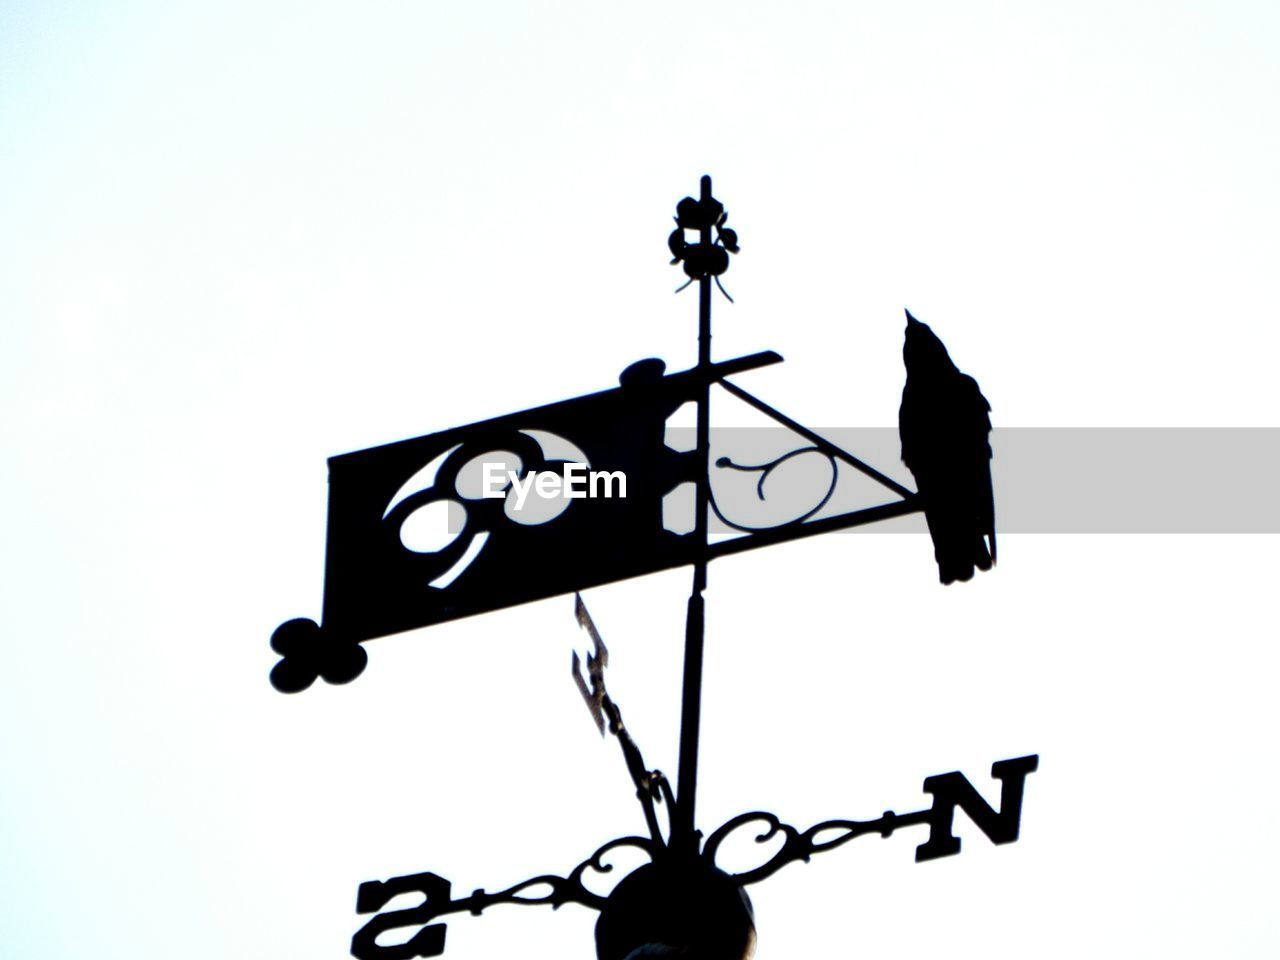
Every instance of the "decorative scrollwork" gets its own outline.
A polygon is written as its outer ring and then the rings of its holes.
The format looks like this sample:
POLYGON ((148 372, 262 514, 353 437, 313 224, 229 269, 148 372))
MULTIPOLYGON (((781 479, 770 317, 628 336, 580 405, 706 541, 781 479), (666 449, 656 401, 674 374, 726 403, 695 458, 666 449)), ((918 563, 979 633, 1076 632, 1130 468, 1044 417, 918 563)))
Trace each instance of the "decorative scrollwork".
POLYGON ((719 278, 728 268, 731 254, 740 253, 737 232, 727 226, 728 214, 721 202, 711 195, 711 178, 703 176, 700 198, 686 197, 677 204, 676 227, 669 236, 668 245, 673 258, 671 264, 682 263, 684 272, 690 279, 675 292, 680 292, 695 280, 712 278, 727 300, 734 301, 721 284, 719 278), (685 238, 685 231, 696 231, 701 235, 698 243, 689 243, 685 238), (714 229, 715 239, 710 239, 714 229))
POLYGON ((628 836, 611 841, 600 848, 589 858, 581 863, 571 871, 566 882, 574 885, 577 893, 573 901, 599 910, 607 898, 607 894, 601 895, 589 889, 582 881, 583 876, 588 869, 596 873, 605 874, 613 872, 614 864, 605 862, 604 856, 613 850, 628 846, 643 850, 652 860, 655 856, 656 850, 655 844, 649 839, 636 836, 628 836))
POLYGON ((730 457, 722 456, 716 460, 716 468, 760 473, 756 486, 757 498, 762 501, 766 500, 765 483, 772 471, 792 458, 811 453, 816 453, 825 459, 830 469, 830 480, 824 493, 817 503, 798 515, 780 523, 760 525, 749 525, 728 518, 717 501, 714 490, 710 491, 709 504, 718 519, 728 527, 746 533, 777 529, 803 523, 819 512, 831 499, 839 479, 838 467, 833 453, 816 445, 809 445, 785 453, 766 463, 755 465, 737 464, 730 457))
POLYGON ((636 836, 626 836, 606 843, 564 877, 549 874, 532 877, 500 891, 491 892, 476 888, 468 897, 453 898, 449 881, 433 873, 422 873, 360 884, 357 896, 357 913, 377 913, 352 938, 352 955, 359 960, 380 960, 384 957, 439 957, 444 951, 446 924, 434 922, 447 915, 465 912, 476 915, 497 904, 550 905, 554 910, 566 903, 576 903, 600 911, 609 898, 592 890, 582 881, 586 871, 603 874, 612 872, 615 865, 605 860, 611 851, 628 846, 643 850, 653 860, 655 849, 650 840, 636 836), (418 930, 401 946, 414 952, 387 953, 376 939, 388 931, 412 927, 418 930), (419 893, 425 898, 419 906, 380 913, 395 897, 406 893, 419 893), (537 888, 545 888, 543 893, 530 893, 537 888))
POLYGON ((783 822, 774 814, 761 811, 754 811, 734 817, 712 833, 707 840, 703 853, 704 858, 714 866, 719 847, 729 835, 750 823, 764 824, 765 829, 754 838, 757 843, 765 843, 780 834, 784 837, 783 845, 763 864, 750 870, 730 875, 742 886, 763 880, 791 862, 800 861, 808 862, 812 854, 836 848, 861 835, 876 832, 886 838, 901 826, 924 822, 925 812, 900 815, 888 810, 879 818, 870 821, 836 820, 824 821, 803 831, 783 822), (840 831, 836 836, 820 840, 819 835, 831 831, 840 831))
POLYGON ((636 836, 626 836, 606 843, 578 865, 565 877, 542 875, 528 879, 501 891, 490 893, 478 888, 468 897, 451 901, 438 915, 464 910, 478 916, 485 908, 499 904, 551 905, 555 910, 565 903, 573 902, 598 910, 602 908, 608 896, 592 891, 582 880, 587 871, 600 874, 610 874, 615 866, 605 860, 607 853, 622 847, 635 847, 642 850, 653 859, 654 847, 650 840, 636 836), (546 894, 521 896, 521 892, 541 885, 549 886, 550 890, 546 894))
POLYGON ((576 903, 598 910, 602 908, 608 897, 591 890, 582 880, 588 871, 599 874, 611 874, 615 865, 605 860, 609 853, 623 847, 634 847, 643 851, 652 859, 654 854, 654 845, 650 840, 637 836, 627 836, 612 840, 599 848, 589 857, 580 863, 565 877, 548 874, 529 878, 501 891, 489 892, 479 888, 466 897, 452 899, 436 908, 426 922, 448 914, 466 911, 477 916, 487 908, 501 904, 548 905, 557 908, 566 903, 576 903), (523 892, 540 886, 548 887, 547 892, 540 894, 527 894, 523 892))

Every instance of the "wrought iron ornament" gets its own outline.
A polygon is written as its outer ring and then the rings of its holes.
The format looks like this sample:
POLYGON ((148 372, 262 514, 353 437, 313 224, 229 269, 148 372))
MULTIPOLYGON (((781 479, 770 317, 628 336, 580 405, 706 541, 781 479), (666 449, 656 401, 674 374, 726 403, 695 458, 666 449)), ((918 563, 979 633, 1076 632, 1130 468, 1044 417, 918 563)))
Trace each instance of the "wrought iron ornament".
MULTIPOLYGON (((645 943, 681 941, 679 936, 662 937, 660 925, 690 899, 677 881, 666 884, 673 893, 671 904, 629 903, 624 879, 608 896, 594 891, 582 879, 589 872, 608 875, 613 869, 607 854, 628 846, 645 852, 652 861, 632 874, 701 878, 714 891, 717 880, 733 892, 766 878, 787 865, 838 847, 857 837, 874 833, 886 838, 902 827, 928 826, 928 839, 916 847, 915 860, 921 862, 959 853, 962 843, 952 830, 956 808, 966 813, 994 845, 1018 840, 1025 777, 1038 767, 1038 756, 1031 755, 993 763, 990 775, 1001 782, 1000 806, 993 809, 960 771, 925 778, 923 789, 934 797, 930 807, 901 815, 888 810, 875 820, 827 820, 802 831, 767 812, 744 813, 726 822, 709 836, 701 853, 687 862, 651 839, 631 835, 610 841, 562 877, 550 874, 533 877, 498 892, 477 889, 467 896, 453 899, 451 882, 427 872, 361 884, 357 897, 357 913, 376 913, 401 893, 421 893, 424 899, 417 907, 378 914, 354 935, 350 952, 359 960, 406 960, 443 955, 447 925, 434 921, 451 914, 466 912, 476 915, 498 904, 551 905, 554 909, 571 902, 599 911, 606 931, 603 945, 597 925, 599 960, 621 960, 645 943), (760 866, 730 874, 716 865, 716 855, 730 834, 755 825, 755 841, 763 844, 781 835, 784 844, 760 866), (418 928, 408 940, 396 945, 378 945, 377 937, 390 931, 418 928), (637 935, 611 939, 610 927, 637 928, 637 935), (528 892, 542 886, 544 893, 528 892), (659 925, 646 927, 646 919, 659 925)), ((685 935, 711 939, 696 956, 743 956, 743 936, 732 923, 703 923, 685 935)), ((749 941, 755 943, 753 924, 749 941)))
POLYGON ((560 594, 575 593, 575 618, 593 641, 585 663, 573 653, 573 677, 600 733, 617 738, 649 833, 610 840, 565 875, 539 875, 502 890, 453 898, 451 882, 429 872, 361 884, 356 912, 375 915, 353 936, 351 953, 360 960, 397 960, 441 955, 446 938, 441 917, 503 904, 578 904, 601 911, 595 936, 598 960, 633 960, 651 950, 711 960, 743 960, 755 948, 754 918, 745 889, 787 865, 871 832, 887 837, 902 827, 928 826, 929 837, 915 849, 918 862, 954 854, 961 848, 952 828, 957 807, 995 844, 1017 840, 1025 778, 1039 765, 1035 755, 996 762, 990 774, 1001 783, 999 806, 993 808, 959 771, 928 777, 922 788, 934 798, 929 807, 902 815, 889 811, 872 820, 831 820, 800 830, 761 810, 734 817, 704 839, 695 822, 707 572, 716 557, 920 511, 926 515, 942 583, 967 580, 996 558, 987 402, 973 379, 959 371, 934 333, 909 314, 903 357, 908 376, 899 417, 903 459, 921 487, 917 494, 774 408, 728 379, 783 359, 771 350, 718 363, 711 360, 711 284, 731 300, 719 280, 740 248, 726 212, 704 175, 699 196, 680 200, 668 244, 673 260, 699 289, 698 363, 671 375, 660 359, 641 360, 623 371, 615 388, 458 428, 331 458, 323 620, 294 619, 277 628, 270 644, 281 657, 270 678, 281 692, 301 692, 317 679, 346 684, 367 665, 364 641, 560 594), (678 773, 674 786, 662 772, 648 767, 604 681, 609 651, 577 591, 687 564, 694 570, 687 612, 678 773), (714 470, 756 473, 755 494, 764 501, 766 480, 782 465, 804 454, 818 455, 831 474, 823 495, 780 524, 756 525, 734 518, 712 491, 709 423, 713 385, 793 432, 798 446, 762 464, 718 458, 714 470), (603 481, 605 495, 570 494, 531 514, 521 509, 535 478, 554 471, 603 481), (731 874, 716 862, 725 839, 751 826, 759 843, 782 840, 770 857, 753 869, 731 874), (882 503, 838 513, 828 509, 846 468, 872 478, 892 496, 882 503), (606 893, 591 889, 584 877, 612 872, 611 853, 630 846, 650 858, 606 893), (665 445, 666 420, 687 401, 697 407, 696 445, 680 453, 665 445), (663 502, 682 483, 695 486, 693 529, 669 529, 664 523, 663 502), (450 517, 447 536, 422 541, 417 524, 426 515, 450 517), (421 905, 379 912, 404 892, 421 894, 421 905), (741 535, 711 542, 711 515, 741 535), (379 944, 381 934, 417 928, 406 942, 379 944), (621 495, 610 495, 608 484, 621 479, 621 495), (528 556, 555 559, 529 566, 528 556))
POLYGON ((447 925, 434 921, 457 912, 478 915, 495 904, 560 905, 572 902, 601 912, 596 930, 598 960, 623 960, 645 945, 660 944, 682 948, 691 957, 734 958, 748 957, 755 941, 753 914, 744 887, 767 878, 786 865, 841 846, 855 838, 874 833, 886 838, 902 827, 928 826, 928 838, 916 847, 915 860, 921 862, 959 853, 962 841, 954 834, 954 812, 960 808, 995 845, 1018 840, 1025 778, 1038 767, 1038 756, 1023 756, 993 763, 990 775, 1001 783, 998 807, 992 807, 960 771, 925 778, 922 789, 933 797, 930 807, 902 814, 889 810, 872 820, 827 820, 802 831, 769 812, 755 811, 736 816, 711 833, 699 850, 676 842, 675 799, 663 773, 648 769, 603 681, 609 653, 580 596, 575 598, 575 616, 594 642, 584 679, 578 654, 573 655, 573 676, 599 730, 617 736, 651 836, 626 836, 607 842, 565 875, 541 874, 494 893, 478 888, 468 896, 453 898, 451 882, 429 871, 360 885, 356 912, 377 914, 353 936, 351 952, 359 960, 401 960, 442 955, 447 925), (783 843, 762 863, 745 871, 729 872, 716 861, 723 843, 740 830, 752 834, 760 845, 780 837, 783 843), (610 854, 627 847, 641 850, 651 861, 633 871, 608 893, 597 892, 585 880, 588 874, 611 874, 610 854), (411 908, 379 913, 393 898, 406 893, 422 894, 423 903, 411 908), (376 941, 383 933, 413 931, 403 943, 384 945, 376 941), (655 807, 663 803, 668 811, 667 832, 660 827, 655 807))
POLYGON ((666 420, 707 383, 781 361, 776 353, 765 352, 668 375, 661 360, 643 360, 625 369, 616 388, 429 435, 331 458, 323 625, 303 618, 278 627, 271 645, 283 658, 270 679, 282 693, 304 690, 319 676, 331 683, 346 683, 360 673, 367 659, 358 645, 370 639, 692 563, 695 540, 663 529, 661 499, 675 487, 696 477, 695 456, 675 452, 664 444, 666 420), (516 460, 520 479, 569 462, 585 462, 594 471, 626 476, 626 496, 565 500, 563 513, 532 523, 510 507, 514 497, 488 498, 467 482, 475 464, 501 456, 516 460), (462 517, 452 540, 437 550, 414 549, 406 540, 406 527, 421 513, 443 505, 462 517), (554 562, 526 564, 530 556, 554 562))

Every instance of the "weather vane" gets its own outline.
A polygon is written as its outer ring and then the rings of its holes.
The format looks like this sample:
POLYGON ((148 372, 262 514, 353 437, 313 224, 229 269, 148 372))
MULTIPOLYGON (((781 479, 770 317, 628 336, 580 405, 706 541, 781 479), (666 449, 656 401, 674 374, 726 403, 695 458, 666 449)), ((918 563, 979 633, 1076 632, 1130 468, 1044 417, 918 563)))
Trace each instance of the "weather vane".
POLYGON ((1025 779, 1039 764, 1035 755, 997 761, 990 773, 1001 785, 996 808, 958 771, 927 777, 922 788, 933 800, 921 810, 860 820, 832 819, 801 830, 762 810, 740 814, 703 837, 695 818, 707 570, 717 557, 920 511, 925 514, 942 582, 965 581, 996 562, 989 407, 974 380, 959 371, 931 329, 908 314, 904 356, 907 375, 900 411, 902 458, 920 486, 916 494, 727 379, 783 360, 770 351, 718 362, 711 361, 711 284, 731 300, 719 281, 740 245, 706 175, 698 197, 680 200, 668 246, 700 297, 697 366, 670 375, 660 359, 641 360, 623 371, 616 388, 445 431, 332 458, 322 623, 296 618, 277 627, 270 644, 281 656, 270 678, 280 692, 299 693, 318 679, 349 683, 367 666, 367 640, 556 595, 575 594, 575 618, 593 642, 585 664, 573 653, 572 675, 601 734, 617 738, 646 822, 647 835, 612 839, 564 875, 539 875, 498 891, 453 897, 451 882, 427 872, 365 882, 358 888, 356 912, 373 915, 353 936, 350 953, 360 960, 406 960, 443 954, 447 915, 505 904, 579 904, 600 911, 595 933, 597 960, 628 960, 674 954, 708 960, 743 960, 754 951, 755 927, 746 888, 785 866, 872 832, 887 837, 902 827, 925 826, 929 833, 914 853, 918 862, 958 853, 953 814, 961 809, 994 844, 1017 840, 1025 779), (694 569, 686 617, 678 768, 675 788, 661 771, 648 768, 605 684, 608 650, 580 595, 588 588, 684 565, 694 569), (759 500, 772 471, 799 454, 818 454, 831 471, 824 494, 782 523, 752 524, 737 518, 712 487, 710 400, 715 385, 799 436, 804 444, 764 464, 744 465, 720 456, 713 469, 756 473, 759 500), (717 853, 729 835, 750 826, 757 841, 782 840, 767 862, 734 874, 717 865, 717 853), (884 502, 844 512, 832 509, 833 494, 848 469, 864 474, 893 495, 884 502), (591 889, 583 878, 611 872, 610 853, 635 847, 649 858, 604 895, 591 889), (697 405, 694 449, 678 452, 666 444, 667 420, 687 401, 697 405), (695 491, 692 529, 672 522, 671 497, 689 483, 695 491), (405 892, 424 898, 415 908, 384 910, 405 892), (710 539, 710 515, 738 536, 710 539), (388 931, 412 932, 402 943, 377 942, 388 931))

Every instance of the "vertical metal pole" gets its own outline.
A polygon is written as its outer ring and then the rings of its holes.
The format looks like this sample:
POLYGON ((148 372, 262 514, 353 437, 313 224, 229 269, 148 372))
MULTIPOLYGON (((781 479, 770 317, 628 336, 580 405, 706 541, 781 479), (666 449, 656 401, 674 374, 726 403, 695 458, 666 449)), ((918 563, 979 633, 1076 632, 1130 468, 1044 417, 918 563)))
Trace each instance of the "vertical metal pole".
MULTIPOLYGON (((683 852, 696 853, 700 843, 695 828, 695 814, 701 691, 704 643, 704 592, 707 582, 708 509, 709 495, 709 424, 710 382, 708 377, 711 363, 711 276, 699 278, 699 337, 698 370, 701 376, 697 397, 697 449, 698 476, 696 484, 695 525, 694 535, 698 552, 687 610, 679 758, 677 807, 672 840, 673 847, 683 852)), ((708 203, 712 195, 711 177, 701 177, 701 200, 708 203)), ((712 241, 711 225, 702 227, 700 242, 709 245, 712 241)))

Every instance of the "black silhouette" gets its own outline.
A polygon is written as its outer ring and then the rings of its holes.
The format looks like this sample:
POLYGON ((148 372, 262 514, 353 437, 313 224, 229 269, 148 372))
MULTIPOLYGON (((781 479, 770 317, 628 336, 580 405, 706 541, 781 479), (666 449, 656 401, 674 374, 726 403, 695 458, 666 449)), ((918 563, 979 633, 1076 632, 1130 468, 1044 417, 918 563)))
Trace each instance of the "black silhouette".
POLYGON ((974 569, 989 570, 997 557, 990 459, 990 406, 975 380, 957 369, 942 342, 927 325, 916 320, 908 310, 903 354, 907 377, 899 413, 902 458, 917 482, 943 585, 972 579, 974 569))
POLYGON ((828 820, 801 831, 767 812, 743 813, 713 831, 700 852, 681 852, 638 836, 621 837, 605 844, 563 876, 543 874, 491 893, 481 888, 454 899, 451 882, 430 871, 360 884, 357 896, 357 914, 376 914, 352 937, 351 954, 359 960, 409 960, 443 955, 447 924, 434 922, 450 914, 478 914, 494 906, 507 904, 560 906, 572 902, 601 912, 596 929, 597 960, 622 960, 637 950, 652 949, 635 957, 679 956, 707 960, 739 960, 750 956, 756 938, 751 903, 744 889, 794 862, 808 862, 814 854, 835 849, 861 836, 876 834, 886 838, 901 828, 927 826, 928 838, 915 849, 917 863, 958 854, 962 842, 954 833, 955 812, 961 809, 994 845, 1017 842, 1026 776, 1038 769, 1038 756, 1031 755, 994 762, 990 774, 1001 782, 999 807, 992 807, 961 772, 926 777, 922 788, 934 798, 930 807, 902 814, 889 810, 870 820, 828 820), (747 827, 761 845, 782 837, 782 845, 761 866, 731 874, 716 865, 716 855, 727 837, 747 827), (604 897, 585 882, 587 874, 608 874, 613 868, 609 854, 628 846, 648 853, 652 861, 635 869, 604 897), (394 898, 404 893, 421 893, 422 904, 380 913, 394 898), (380 945, 376 938, 391 931, 414 931, 402 943, 380 945))
POLYGON ((620 709, 607 691, 604 680, 604 670, 608 663, 608 651, 579 593, 575 598, 575 616, 579 624, 592 638, 594 650, 587 658, 588 679, 583 679, 580 660, 576 651, 572 654, 572 674, 581 694, 601 735, 608 733, 618 738, 627 768, 643 810, 655 850, 665 848, 667 844, 658 822, 655 804, 666 803, 668 815, 668 828, 671 829, 675 799, 670 783, 660 770, 648 768, 637 745, 623 723, 620 709))
POLYGON ((409 960, 443 955, 447 930, 438 918, 465 912, 477 915, 496 905, 509 904, 560 906, 571 902, 600 911, 595 932, 597 960, 657 960, 666 956, 703 960, 748 960, 756 942, 753 908, 745 889, 795 862, 808 862, 814 854, 835 849, 858 837, 873 834, 888 837, 901 828, 927 826, 928 838, 916 847, 915 860, 922 862, 960 853, 961 842, 954 832, 955 811, 961 810, 994 845, 1017 841, 1026 777, 1038 768, 1038 756, 1031 755, 995 762, 990 775, 1001 783, 998 808, 990 805, 962 773, 952 772, 925 778, 922 789, 933 797, 930 807, 901 814, 888 810, 870 820, 827 820, 801 830, 762 810, 739 814, 713 831, 703 844, 685 844, 674 815, 676 800, 662 772, 648 769, 603 682, 609 653, 580 596, 575 598, 575 617, 594 642, 584 679, 578 655, 573 656, 573 677, 600 731, 617 736, 651 836, 622 836, 603 845, 564 876, 544 873, 495 892, 478 889, 454 899, 450 881, 427 871, 359 885, 356 913, 375 914, 352 938, 351 954, 359 960, 409 960), (761 865, 732 874, 716 864, 722 843, 741 830, 775 849, 761 865), (645 852, 651 861, 633 870, 605 896, 595 892, 586 875, 611 873, 610 854, 627 846, 645 852), (396 896, 413 892, 424 896, 417 906, 381 912, 396 896), (395 930, 412 932, 398 944, 378 944, 378 936, 395 930), (666 803, 669 835, 661 833, 653 804, 666 803))
POLYGON ((989 408, 975 381, 957 370, 938 338, 909 314, 904 355, 908 375, 900 413, 902 456, 921 487, 918 495, 729 381, 730 376, 781 361, 772 351, 718 363, 711 360, 711 291, 740 245, 705 175, 699 197, 681 199, 668 248, 699 291, 698 365, 670 375, 660 359, 642 360, 623 371, 617 388, 331 459, 323 624, 295 618, 277 628, 270 645, 282 657, 270 677, 281 692, 300 692, 318 679, 346 684, 364 669, 365 640, 678 566, 691 566, 694 576, 686 616, 677 790, 659 770, 648 768, 603 680, 609 652, 579 595, 574 614, 594 643, 585 665, 573 655, 573 676, 600 733, 616 736, 649 833, 608 841, 565 875, 543 874, 491 893, 481 888, 454 899, 450 881, 428 871, 359 885, 356 913, 371 915, 351 941, 356 960, 409 960, 443 953, 446 928, 437 918, 506 904, 579 904, 597 910, 597 960, 683 957, 687 960, 745 960, 754 952, 755 920, 745 888, 784 867, 873 832, 886 838, 902 827, 926 826, 929 838, 915 849, 919 862, 955 854, 961 848, 952 826, 958 808, 995 844, 1018 839, 1025 777, 1039 765, 1035 755, 1000 761, 990 771, 1002 784, 996 809, 958 771, 925 779, 930 808, 864 820, 828 820, 801 831, 764 811, 741 813, 704 838, 695 821, 707 568, 720 556, 924 510, 944 583, 968 579, 995 563, 989 408), (709 430, 711 387, 717 386, 787 428, 807 444, 764 463, 741 464, 722 456, 716 468, 757 473, 760 500, 771 472, 799 454, 819 454, 831 469, 826 492, 782 522, 764 528, 730 520, 712 492, 709 430), (564 497, 546 517, 512 516, 510 494, 526 493, 536 474, 560 471, 567 486, 570 466, 581 462, 594 473, 625 475, 626 496, 564 497), (828 510, 842 471, 852 468, 891 491, 896 499, 840 514, 828 510), (715 862, 723 842, 744 827, 761 843, 776 841, 761 865, 731 874, 715 862), (697 405, 697 447, 684 454, 665 446, 666 420, 686 401, 697 405), (694 484, 694 530, 678 533, 663 526, 663 498, 679 485, 694 484), (586 875, 610 873, 612 853, 630 846, 649 858, 605 895, 585 883, 586 875), (438 519, 442 508, 461 517, 452 529, 419 539, 413 519, 438 519), (711 542, 708 521, 713 514, 743 535, 711 542), (415 907, 384 909, 406 892, 422 895, 415 907), (496 486, 474 480, 502 459, 496 486), (391 945, 377 940, 392 930, 407 934, 391 945))
POLYGON ((573 677, 599 730, 617 737, 650 832, 652 862, 633 871, 613 889, 602 907, 595 934, 598 960, 623 960, 634 956, 686 956, 717 960, 745 960, 753 951, 755 936, 751 903, 740 883, 695 852, 671 846, 677 826, 673 816, 676 801, 666 777, 658 770, 647 769, 639 748, 622 722, 621 711, 605 687, 604 671, 608 663, 608 651, 580 595, 575 596, 575 618, 593 641, 593 651, 587 658, 587 679, 582 676, 580 659, 575 651, 572 659, 573 677), (656 815, 655 804, 666 802, 670 838, 663 835, 656 815))
POLYGON ((729 268, 729 254, 737 254, 740 250, 736 231, 726 226, 728 215, 722 204, 710 195, 709 178, 704 178, 704 192, 702 198, 685 197, 677 204, 676 227, 669 236, 668 245, 673 257, 671 265, 683 262, 683 269, 689 280, 675 291, 680 292, 694 281, 711 277, 727 300, 734 302, 718 279, 729 268), (693 244, 686 242, 685 230, 699 231, 700 241, 693 244), (715 241, 710 241, 710 231, 714 228, 716 235, 715 241))
POLYGON ((299 617, 279 625, 270 644, 283 658, 271 672, 271 682, 282 693, 306 690, 318 677, 335 684, 349 682, 362 672, 368 659, 360 645, 375 638, 765 546, 919 511, 919 499, 908 489, 731 382, 728 377, 783 361, 776 352, 767 351, 671 373, 655 358, 634 362, 619 375, 619 387, 433 434, 332 457, 322 625, 299 617), (684 402, 702 397, 712 384, 746 402, 809 443, 772 464, 744 467, 722 457, 717 468, 759 471, 762 479, 778 462, 802 452, 818 451, 832 462, 832 486, 822 501, 775 527, 761 529, 738 524, 724 514, 705 482, 702 503, 726 524, 749 535, 707 544, 704 526, 678 534, 662 527, 662 500, 677 484, 707 478, 703 449, 679 454, 664 444, 666 419, 684 402), (501 451, 519 456, 521 481, 535 472, 560 470, 565 461, 547 455, 539 438, 548 434, 569 441, 583 453, 592 471, 626 474, 626 497, 574 499, 562 513, 542 523, 516 523, 506 511, 507 501, 462 495, 458 488, 460 474, 478 458, 501 451), (837 460, 874 479, 897 497, 890 502, 831 516, 817 516, 835 488, 837 460), (464 516, 453 540, 434 552, 415 551, 405 544, 401 533, 416 511, 451 500, 464 516), (416 489, 410 481, 435 460, 435 476, 416 489))
POLYGON ((320 677, 331 683, 345 683, 361 673, 367 659, 357 645, 370 639, 692 563, 697 555, 696 537, 663 529, 662 497, 698 473, 694 453, 677 453, 664 445, 665 419, 714 380, 782 361, 778 354, 767 351, 668 375, 661 359, 642 360, 623 370, 616 388, 429 435, 333 457, 329 461, 329 513, 322 626, 302 617, 278 627, 270 645, 284 657, 271 673, 272 684, 283 693, 301 692, 320 677), (501 452, 517 455, 521 481, 540 471, 559 472, 567 461, 548 456, 542 443, 547 434, 569 442, 583 453, 590 470, 626 476, 626 496, 575 498, 560 515, 542 523, 513 522, 507 500, 459 493, 460 473, 478 459, 501 452), (401 533, 416 511, 450 501, 464 518, 451 542, 434 551, 416 551, 405 544, 401 533), (434 460, 439 462, 433 478, 418 489, 404 487, 434 460))
POLYGON ((931 807, 899 815, 890 809, 871 820, 828 820, 800 831, 771 813, 755 811, 737 815, 712 832, 703 844, 687 844, 675 816, 676 798, 661 771, 648 769, 603 681, 609 653, 582 600, 576 596, 574 616, 593 641, 585 679, 575 651, 572 675, 598 729, 617 737, 651 836, 624 836, 608 842, 565 875, 543 874, 491 893, 477 888, 469 896, 453 898, 451 882, 427 872, 362 883, 357 895, 357 914, 376 913, 353 937, 351 953, 359 960, 406 960, 443 954, 447 925, 432 921, 464 911, 476 915, 497 904, 549 905, 578 904, 600 911, 595 933, 597 960, 634 960, 682 957, 704 960, 748 960, 756 941, 753 908, 744 887, 768 878, 783 867, 873 833, 888 837, 901 827, 928 826, 928 838, 916 847, 915 860, 925 861, 958 854, 962 843, 954 833, 955 811, 961 809, 994 845, 1018 840, 1025 778, 1038 768, 1038 756, 1031 755, 995 762, 990 774, 1001 783, 999 806, 993 808, 959 771, 925 778, 922 789, 933 797, 931 807), (722 843, 745 827, 761 845, 783 838, 766 861, 750 869, 731 874, 716 864, 722 843), (651 860, 624 877, 607 896, 595 893, 585 875, 611 873, 610 853, 626 847, 642 850, 651 860), (396 896, 410 892, 422 893, 424 901, 415 907, 378 913, 396 896), (378 944, 381 933, 417 928, 399 945, 378 944), (654 803, 666 803, 668 835, 659 826, 654 803))
POLYGON ((681 958, 701 960, 748 960, 754 952, 756 938, 753 908, 744 888, 731 876, 698 858, 686 863, 679 860, 661 860, 638 868, 617 884, 603 907, 595 929, 597 960, 659 960, 681 958))

